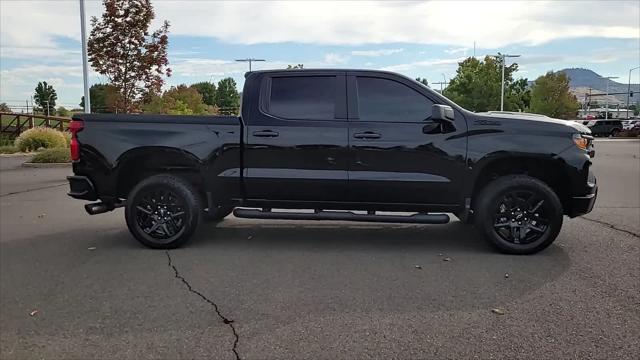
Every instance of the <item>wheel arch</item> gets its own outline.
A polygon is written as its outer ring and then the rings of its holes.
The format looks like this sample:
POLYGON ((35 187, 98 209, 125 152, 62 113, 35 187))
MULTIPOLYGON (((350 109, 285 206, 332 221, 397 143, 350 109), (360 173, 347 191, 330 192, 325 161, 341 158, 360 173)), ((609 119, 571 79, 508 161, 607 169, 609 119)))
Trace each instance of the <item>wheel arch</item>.
POLYGON ((556 194, 560 200, 564 209, 568 209, 568 205, 570 198, 570 194, 569 183, 567 179, 568 174, 565 168, 565 164, 562 159, 545 156, 533 156, 524 154, 515 156, 511 155, 497 156, 487 158, 477 164, 475 175, 473 179, 470 196, 472 210, 481 191, 492 181, 500 177, 510 175, 527 175, 542 181, 550 187, 556 194))
POLYGON ((153 146, 148 146, 130 150, 122 154, 117 160, 115 170, 116 180, 115 189, 118 197, 126 198, 130 190, 141 180, 152 175, 162 173, 168 173, 181 176, 185 178, 190 182, 196 185, 200 185, 203 180, 203 163, 193 154, 187 151, 171 147, 153 146))

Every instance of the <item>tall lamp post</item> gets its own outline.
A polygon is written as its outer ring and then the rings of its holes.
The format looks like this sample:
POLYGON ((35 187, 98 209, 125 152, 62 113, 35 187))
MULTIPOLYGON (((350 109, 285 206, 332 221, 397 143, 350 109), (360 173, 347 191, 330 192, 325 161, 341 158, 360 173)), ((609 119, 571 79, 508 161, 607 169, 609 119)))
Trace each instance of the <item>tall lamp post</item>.
POLYGON ((605 119, 608 119, 608 107, 609 103, 608 102, 609 88, 609 84, 611 79, 616 79, 619 77, 610 76, 608 77, 604 77, 605 80, 606 78, 606 88, 605 107, 605 119))
POLYGON ((639 66, 629 70, 628 86, 627 97, 627 101, 626 110, 627 114, 626 118, 629 119, 629 112, 630 100, 631 86, 630 88, 631 82, 631 74, 633 70, 635 70, 640 69, 640 66, 639 66))
POLYGON ((252 62, 262 62, 266 61, 265 59, 247 58, 243 59, 237 59, 234 61, 241 62, 248 62, 249 64, 249 72, 253 71, 252 70, 252 62))
POLYGON ((84 0, 79 0, 80 6, 81 30, 82 51, 83 71, 84 93, 84 113, 91 113, 90 98, 90 94, 88 80, 88 64, 86 32, 85 19, 85 13, 84 0))
POLYGON ((513 58, 522 56, 518 54, 503 54, 499 53, 493 56, 501 59, 502 71, 501 93, 501 100, 500 111, 504 111, 504 90, 505 78, 504 80, 505 74, 505 59, 508 58, 513 58))

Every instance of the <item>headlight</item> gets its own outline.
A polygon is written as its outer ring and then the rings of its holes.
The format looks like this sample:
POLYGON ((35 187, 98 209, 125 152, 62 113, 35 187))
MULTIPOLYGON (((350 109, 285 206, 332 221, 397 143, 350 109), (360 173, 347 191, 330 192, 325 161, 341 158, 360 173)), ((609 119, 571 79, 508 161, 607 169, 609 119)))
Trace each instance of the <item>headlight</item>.
POLYGON ((573 140, 577 147, 584 150, 587 150, 589 143, 589 139, 581 134, 574 134, 573 136, 573 140))

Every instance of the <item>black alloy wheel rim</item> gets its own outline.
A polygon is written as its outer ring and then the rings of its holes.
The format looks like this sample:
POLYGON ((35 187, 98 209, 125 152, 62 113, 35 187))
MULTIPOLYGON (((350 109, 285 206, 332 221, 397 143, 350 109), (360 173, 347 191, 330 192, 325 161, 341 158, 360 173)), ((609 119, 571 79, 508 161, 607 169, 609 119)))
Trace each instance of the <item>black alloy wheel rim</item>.
POLYGON ((506 192, 499 202, 493 220, 494 231, 504 240, 513 244, 524 245, 533 243, 539 240, 546 233, 549 228, 549 221, 546 200, 539 195, 532 191, 524 190, 506 192))
POLYGON ((137 224, 144 233, 153 238, 160 241, 170 239, 181 233, 184 229, 187 214, 185 211, 184 201, 173 192, 165 189, 155 188, 144 192, 138 196, 135 206, 135 214, 137 224))

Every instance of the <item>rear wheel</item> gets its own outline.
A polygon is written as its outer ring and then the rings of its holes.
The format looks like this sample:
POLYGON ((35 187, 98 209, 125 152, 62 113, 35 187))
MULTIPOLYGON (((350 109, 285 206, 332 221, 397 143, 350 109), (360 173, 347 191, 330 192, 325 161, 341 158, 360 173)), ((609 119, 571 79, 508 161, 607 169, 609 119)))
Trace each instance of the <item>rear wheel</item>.
POLYGON ((556 238, 561 228, 563 219, 563 211, 561 203, 554 191, 542 181, 531 177, 520 175, 513 175, 500 178, 488 184, 478 197, 476 224, 487 241, 501 251, 510 254, 532 254, 542 250, 550 245, 556 238))
POLYGON ((613 129, 610 134, 611 137, 615 137, 619 134, 620 130, 618 129, 613 129))
POLYGON ((125 215, 127 226, 134 237, 143 244, 151 248, 168 249, 178 247, 188 241, 198 226, 201 209, 200 201, 193 186, 185 180, 175 176, 162 174, 152 176, 143 180, 132 189, 127 199, 125 210, 125 215))

